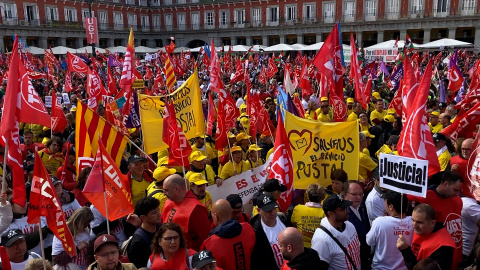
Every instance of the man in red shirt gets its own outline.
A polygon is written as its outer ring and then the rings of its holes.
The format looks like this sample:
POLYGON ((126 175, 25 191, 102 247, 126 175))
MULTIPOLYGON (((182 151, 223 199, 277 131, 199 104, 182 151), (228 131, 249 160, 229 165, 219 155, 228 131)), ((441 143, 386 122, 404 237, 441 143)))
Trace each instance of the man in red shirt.
POLYGON ((434 189, 429 189, 425 198, 407 195, 407 198, 411 201, 416 201, 422 203, 426 203, 433 207, 436 221, 441 222, 448 232, 449 232, 455 243, 455 248, 452 266, 452 269, 457 269, 457 264, 462 261, 462 221, 461 214, 463 203, 459 195, 462 190, 463 181, 460 175, 455 172, 443 172, 441 178, 441 183, 434 189))
POLYGON ((468 177, 467 165, 469 156, 470 156, 472 146, 474 142, 474 139, 468 138, 463 141, 461 145, 461 149, 460 154, 451 158, 450 162, 451 170, 456 172, 460 174, 464 181, 463 189, 462 190, 462 194, 473 199, 473 195, 470 190, 471 184, 468 177))
POLYGON ((68 191, 72 191, 75 187, 77 184, 76 178, 75 155, 75 151, 72 149, 68 149, 70 150, 65 151, 65 153, 67 157, 66 164, 66 168, 64 162, 57 170, 57 177, 61 180, 63 188, 68 191))
POLYGON ((20 145, 20 149, 22 153, 22 160, 26 160, 27 154, 32 153, 37 150, 34 148, 37 147, 39 151, 45 148, 45 146, 41 143, 34 143, 33 140, 33 132, 30 130, 26 130, 23 134, 24 143, 20 145))

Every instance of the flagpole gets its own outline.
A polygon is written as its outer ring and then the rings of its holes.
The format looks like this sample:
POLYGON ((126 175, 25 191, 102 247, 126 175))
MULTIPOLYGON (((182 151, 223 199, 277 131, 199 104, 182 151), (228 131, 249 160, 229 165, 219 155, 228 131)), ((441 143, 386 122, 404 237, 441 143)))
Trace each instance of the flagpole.
POLYGON ((185 167, 183 155, 183 150, 181 146, 180 147, 180 148, 182 164, 183 178, 184 178, 187 191, 187 193, 190 189, 188 183, 188 181, 186 181, 186 177, 184 176, 186 176, 185 167))
POLYGON ((46 265, 45 260, 46 262, 45 254, 44 243, 42 230, 41 221, 39 221, 38 226, 39 224, 39 229, 40 243, 42 252, 43 264, 43 269, 46 270, 46 265))
POLYGON ((230 161, 231 161, 233 166, 234 172, 236 171, 235 169, 235 165, 233 159, 233 155, 231 150, 231 146, 229 141, 228 132, 227 133, 227 142, 229 147, 229 151, 230 161))
POLYGON ((2 188, 2 194, 5 193, 6 185, 6 178, 7 166, 8 148, 8 144, 9 140, 7 139, 11 136, 11 132, 10 132, 9 136, 5 136, 5 143, 4 158, 3 171, 2 188))
MULTIPOLYGON (((107 234, 110 234, 110 228, 108 216, 108 211, 107 202, 106 191, 102 192, 104 193, 104 197, 105 207, 106 212, 107 226, 107 234)), ((102 162, 103 164, 103 160, 102 158, 102 162)))
POLYGON ((157 163, 144 151, 137 145, 127 136, 124 137, 127 138, 130 143, 132 144, 144 154, 145 154, 146 158, 148 159, 155 164, 155 168, 157 165, 157 163))

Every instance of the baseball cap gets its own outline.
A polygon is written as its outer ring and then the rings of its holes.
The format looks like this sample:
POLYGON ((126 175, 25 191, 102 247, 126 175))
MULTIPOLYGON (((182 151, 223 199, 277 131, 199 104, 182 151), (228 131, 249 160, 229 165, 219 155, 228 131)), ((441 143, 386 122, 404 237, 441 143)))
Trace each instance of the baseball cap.
POLYGON ((387 114, 395 115, 396 114, 396 110, 393 108, 391 108, 387 110, 387 114))
POLYGON ((372 95, 374 97, 377 99, 381 99, 381 97, 379 93, 377 92, 373 92, 372 95))
POLYGON ((268 212, 276 208, 278 208, 278 205, 272 194, 269 192, 265 192, 264 190, 256 199, 256 203, 258 207, 259 208, 266 212, 268 212))
POLYGON ((231 194, 227 196, 226 199, 230 204, 232 209, 238 209, 242 207, 243 203, 241 197, 237 194, 231 194))
POLYGON ((167 156, 162 156, 164 157, 159 157, 157 162, 157 166, 159 166, 168 165, 169 161, 169 157, 167 156))
POLYGON ((101 235, 95 240, 94 245, 94 252, 97 252, 99 248, 103 245, 110 243, 114 244, 118 246, 118 242, 116 238, 113 236, 108 234, 104 234, 102 235, 101 235))
POLYGON ((196 138, 204 138, 205 136, 206 135, 202 132, 197 132, 196 134, 196 138))
POLYGON ((231 151, 232 153, 236 151, 242 151, 242 148, 239 146, 233 146, 232 148, 231 146, 231 151))
POLYGON ((160 166, 156 168, 153 173, 153 176, 157 182, 163 181, 164 180, 169 176, 175 174, 176 170, 175 169, 171 169, 165 166, 160 166))
POLYGON ((433 141, 435 142, 443 140, 443 141, 447 141, 447 139, 445 135, 441 133, 434 133, 433 136, 433 141))
POLYGON ((361 132, 365 134, 364 135, 368 138, 375 138, 375 135, 370 134, 370 132, 368 131, 363 131, 361 132))
POLYGON ((250 145, 248 151, 248 152, 253 151, 259 151, 263 149, 258 146, 259 145, 254 144, 252 145, 250 145))
POLYGON ((14 229, 16 230, 10 230, 3 234, 1 238, 1 245, 6 247, 10 247, 13 243, 20 239, 26 238, 25 237, 24 233, 20 230, 18 229, 14 229))
POLYGON ((200 268, 210 263, 215 263, 216 261, 211 252, 212 251, 207 250, 203 250, 193 255, 192 260, 192 264, 193 268, 200 268))
POLYGON ((228 132, 228 137, 229 139, 234 138, 236 138, 236 135, 230 132, 228 132))
POLYGON ((131 155, 128 159, 128 164, 130 165, 131 163, 135 163, 141 161, 146 161, 148 160, 144 157, 136 155, 132 156, 131 155))
POLYGON ((354 99, 352 98, 348 98, 347 101, 347 103, 354 103, 354 99))
POLYGON ((239 142, 242 140, 247 139, 247 140, 251 138, 252 137, 248 135, 242 132, 243 133, 239 133, 236 137, 236 141, 239 142))
POLYGON ((353 204, 353 202, 346 200, 341 199, 339 196, 335 195, 331 195, 323 201, 323 209, 326 214, 329 211, 333 211, 337 209, 338 208, 347 208, 353 204))
POLYGON ((395 121, 395 117, 392 115, 388 114, 384 116, 383 121, 390 123, 393 123, 395 121))
POLYGON ((328 101, 328 97, 321 97, 321 99, 319 100, 324 101, 328 101))
POLYGON ((443 108, 442 109, 447 107, 447 104, 444 102, 440 102, 439 104, 439 108, 443 108))
POLYGON ((61 183, 61 181, 55 177, 54 176, 50 176, 50 177, 52 181, 53 186, 54 186, 61 183))
POLYGON ((207 157, 200 151, 194 151, 190 154, 189 159, 190 162, 195 161, 201 161, 206 159, 207 157))
POLYGON ((269 192, 278 191, 285 192, 287 189, 287 187, 281 183, 280 182, 278 179, 272 179, 274 178, 266 180, 263 186, 264 191, 269 192))
POLYGON ((204 173, 193 173, 188 177, 188 181, 193 184, 198 185, 208 184, 208 182, 205 178, 203 174, 204 173))
POLYGON ((77 111, 77 107, 76 106, 72 106, 70 110, 72 112, 76 112, 77 111))
POLYGON ((439 117, 440 115, 441 114, 437 111, 433 111, 433 113, 432 111, 430 115, 433 116, 439 117))

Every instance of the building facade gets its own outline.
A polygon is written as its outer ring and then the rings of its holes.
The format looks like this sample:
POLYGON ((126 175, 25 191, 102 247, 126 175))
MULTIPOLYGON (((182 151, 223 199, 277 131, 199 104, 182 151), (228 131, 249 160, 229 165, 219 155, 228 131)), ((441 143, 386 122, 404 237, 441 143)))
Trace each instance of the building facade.
MULTIPOLYGON (((296 43, 311 44, 325 40, 336 21, 342 21, 343 43, 349 43, 350 31, 356 32, 358 41, 366 47, 383 41, 399 38, 404 39, 407 32, 414 43, 421 44, 443 38, 451 38, 476 44, 476 49, 480 49, 480 0, 323 0, 319 1, 303 0, 257 0, 243 1, 221 0, 98 0, 92 3, 92 12, 98 22, 100 47, 126 46, 130 25, 135 30, 135 46, 161 47, 169 43, 171 37, 175 37, 176 46, 198 47, 214 38, 215 44, 236 45, 252 45, 259 44, 269 46, 281 43, 292 44, 296 43)), ((28 45, 46 48, 60 45, 75 48, 87 46, 83 19, 90 16, 87 2, 72 0, 49 0, 24 2, 17 0, 3 0, 0 4, 1 13, 0 24, 0 51, 10 50, 13 44, 12 34, 18 34, 28 45)))

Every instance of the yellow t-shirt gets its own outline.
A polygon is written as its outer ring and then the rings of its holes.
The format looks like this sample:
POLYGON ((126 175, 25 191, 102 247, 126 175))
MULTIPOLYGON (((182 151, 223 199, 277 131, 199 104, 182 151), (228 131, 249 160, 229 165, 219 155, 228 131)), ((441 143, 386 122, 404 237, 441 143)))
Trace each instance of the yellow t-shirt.
POLYGON ((45 166, 45 167, 49 173, 53 175, 55 177, 57 177, 57 171, 60 166, 64 163, 64 159, 62 158, 57 159, 55 158, 43 151, 39 151, 38 153, 45 166))
POLYGON ((376 125, 375 124, 373 120, 376 119, 380 119, 378 120, 382 121, 384 117, 387 113, 386 109, 385 111, 384 109, 381 113, 376 110, 375 110, 371 112, 370 119, 372 123, 372 125, 376 125))
POLYGON ((207 191, 206 190, 206 195, 203 199, 199 200, 208 210, 210 212, 212 208, 213 202, 213 200, 211 194, 207 191))
MULTIPOLYGON (((216 176, 211 166, 207 164, 204 170, 201 172, 207 181, 209 186, 215 184, 215 178, 216 176)), ((185 176, 185 178, 188 182, 190 177, 190 176, 196 172, 188 171, 185 176)))
POLYGON ((451 154, 449 152, 447 148, 439 157, 438 155, 439 164, 440 162, 441 171, 445 171, 446 167, 447 168, 451 158, 451 154))
POLYGON ((370 152, 369 152, 368 148, 364 148, 362 151, 365 155, 370 156, 370 152))
POLYGON ((317 120, 318 120, 322 122, 331 122, 331 118, 330 115, 326 115, 322 113, 318 114, 318 116, 317 120))
POLYGON ((358 115, 354 112, 353 112, 349 114, 346 121, 348 122, 350 121, 354 121, 358 120, 358 115))
POLYGON ((359 159, 359 175, 364 179, 368 179, 368 172, 370 172, 378 166, 377 163, 375 163, 369 155, 366 155, 362 152, 360 152, 359 159))
POLYGON ((372 126, 368 124, 366 125, 362 125, 359 121, 360 132, 365 131, 369 131, 369 128, 372 126))
POLYGON ((132 178, 131 185, 132 196, 132 200, 133 206, 141 199, 145 197, 146 197, 146 190, 147 192, 149 186, 151 183, 142 179, 142 181, 140 182, 132 178))
MULTIPOLYGON (((234 168, 234 164, 233 166, 232 161, 228 161, 222 168, 222 170, 219 177, 225 180, 233 176, 234 168)), ((250 169, 250 164, 247 162, 243 160, 238 164, 235 164, 235 169, 238 174, 239 174, 246 171, 250 169)))
MULTIPOLYGON (((212 160, 216 158, 216 156, 213 150, 210 146, 206 144, 206 155, 208 158, 208 159, 212 160)), ((195 144, 194 144, 190 147, 192 148, 192 152, 195 151, 201 151, 202 154, 205 155, 205 150, 201 150, 197 148, 195 144)))
POLYGON ((255 168, 264 164, 263 160, 260 158, 260 154, 259 153, 258 161, 257 163, 249 160, 245 161, 250 164, 250 168, 252 169, 255 168))
POLYGON ((443 129, 443 125, 442 125, 439 123, 438 122, 436 126, 432 126, 431 122, 430 124, 429 122, 428 124, 432 133, 440 133, 443 129))
MULTIPOLYGON (((169 150, 168 148, 161 151, 159 151, 157 155, 159 159, 163 157, 169 157, 169 150)), ((177 173, 179 173, 183 174, 183 170, 182 166, 168 166, 176 170, 177 173)), ((156 164, 159 166, 160 166, 160 164, 156 164)))
POLYGON ((31 130, 33 134, 33 142, 41 142, 42 140, 43 139, 38 136, 42 133, 43 133, 43 126, 39 124, 35 124, 25 123, 25 125, 23 127, 24 131, 29 130, 31 130))
POLYGON ((158 199, 160 202, 159 208, 160 212, 162 212, 166 201, 167 200, 167 196, 165 195, 163 190, 156 187, 155 186, 155 182, 151 182, 147 189, 147 196, 151 196, 149 195, 158 190, 161 192, 157 192, 153 195, 151 197, 158 199))
POLYGON ((310 248, 311 246, 311 241, 314 233, 316 229, 320 227, 320 222, 325 215, 320 203, 319 206, 314 206, 298 205, 293 209, 293 213, 291 219, 294 226, 302 233, 304 242, 304 246, 310 248))

